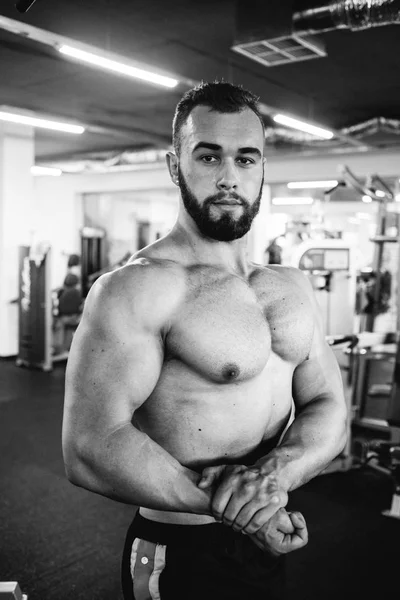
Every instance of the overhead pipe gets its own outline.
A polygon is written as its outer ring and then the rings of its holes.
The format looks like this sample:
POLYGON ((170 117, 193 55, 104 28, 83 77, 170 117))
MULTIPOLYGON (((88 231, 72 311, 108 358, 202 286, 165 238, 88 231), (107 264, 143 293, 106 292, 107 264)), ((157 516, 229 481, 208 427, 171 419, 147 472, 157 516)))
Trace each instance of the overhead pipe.
POLYGON ((304 35, 309 34, 315 34, 338 29, 349 29, 353 31, 357 31, 376 27, 400 23, 400 0, 332 0, 323 5, 294 12, 292 21, 293 29, 293 33, 304 35))
POLYGON ((37 0, 18 0, 15 5, 16 9, 21 13, 26 13, 34 3, 37 0))
POLYGON ((341 130, 344 135, 356 135, 360 136, 372 135, 379 132, 391 133, 395 135, 400 135, 400 119, 389 119, 382 117, 375 117, 377 118, 370 119, 364 122, 350 126, 341 130))

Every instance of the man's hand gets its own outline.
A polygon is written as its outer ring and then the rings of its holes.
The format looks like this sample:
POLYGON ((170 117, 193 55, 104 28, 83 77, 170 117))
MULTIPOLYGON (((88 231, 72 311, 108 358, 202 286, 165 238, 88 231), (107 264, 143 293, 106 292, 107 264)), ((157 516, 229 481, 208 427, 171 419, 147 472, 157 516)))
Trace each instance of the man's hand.
MULTIPOLYGON (((284 507, 279 507, 279 503, 274 502, 272 507, 266 506, 256 510, 257 517, 250 520, 246 527, 239 527, 237 518, 232 522, 225 517, 225 511, 221 513, 215 513, 215 508, 218 504, 218 499, 215 503, 215 498, 218 493, 223 497, 229 482, 235 484, 233 489, 237 489, 236 475, 242 475, 241 482, 244 486, 248 481, 253 482, 257 480, 259 472, 240 465, 224 465, 215 467, 209 467, 204 470, 198 484, 200 488, 205 489, 212 486, 215 490, 212 502, 213 514, 222 514, 222 521, 236 530, 248 534, 251 540, 262 550, 277 556, 304 547, 308 542, 308 533, 305 519, 300 512, 287 512, 284 507), (225 484, 225 491, 220 491, 221 484, 225 484), (246 471, 250 471, 250 475, 245 475, 246 471), (267 516, 273 511, 272 517, 267 516), (261 522, 262 515, 265 520, 261 522)), ((267 496, 267 503, 271 495, 281 497, 277 480, 277 471, 270 471, 270 475, 262 475, 270 479, 260 485, 264 492, 259 494, 259 498, 267 496)), ((255 509, 258 505, 256 501, 252 503, 255 509)), ((241 509, 238 514, 244 514, 241 509)), ((253 501, 257 494, 253 496, 253 501)))
POLYGON ((288 512, 282 507, 265 525, 254 534, 249 536, 256 545, 263 550, 271 553, 276 556, 287 553, 304 547, 308 542, 308 532, 305 520, 303 516, 300 512, 288 512))
POLYGON ((224 465, 205 468, 198 483, 198 488, 205 489, 211 486, 214 490, 211 502, 211 511, 216 520, 220 521, 238 531, 242 531, 250 535, 254 534, 264 526, 280 508, 286 506, 288 499, 287 493, 280 485, 276 461, 272 460, 263 464, 263 467, 248 467, 241 465, 224 465))

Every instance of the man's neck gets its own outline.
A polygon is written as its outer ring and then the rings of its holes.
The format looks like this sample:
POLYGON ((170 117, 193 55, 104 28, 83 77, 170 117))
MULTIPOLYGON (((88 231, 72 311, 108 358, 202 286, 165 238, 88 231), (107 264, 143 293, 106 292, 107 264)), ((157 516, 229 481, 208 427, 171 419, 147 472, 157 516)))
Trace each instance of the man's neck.
POLYGON ((213 266, 236 274, 242 277, 247 277, 251 267, 248 257, 248 252, 247 235, 240 239, 229 242, 223 242, 203 237, 197 232, 190 231, 177 222, 167 237, 177 248, 184 249, 186 260, 191 263, 213 266))

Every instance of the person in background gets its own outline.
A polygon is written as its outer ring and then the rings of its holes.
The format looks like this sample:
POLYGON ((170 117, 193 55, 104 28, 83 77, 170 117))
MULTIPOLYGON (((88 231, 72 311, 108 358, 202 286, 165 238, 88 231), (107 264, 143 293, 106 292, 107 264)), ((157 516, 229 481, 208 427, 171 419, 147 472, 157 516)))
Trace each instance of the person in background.
POLYGON ((83 300, 79 277, 72 272, 68 272, 63 283, 63 287, 58 290, 57 297, 57 312, 54 317, 53 326, 53 354, 56 355, 69 351, 72 340, 73 334, 79 324, 83 307, 83 300))

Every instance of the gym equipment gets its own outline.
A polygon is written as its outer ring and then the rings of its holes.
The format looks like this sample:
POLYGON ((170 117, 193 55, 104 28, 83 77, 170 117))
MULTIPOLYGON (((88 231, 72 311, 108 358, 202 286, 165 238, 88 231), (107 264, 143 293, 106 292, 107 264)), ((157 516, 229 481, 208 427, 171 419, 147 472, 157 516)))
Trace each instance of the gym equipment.
MULTIPOLYGON (((22 245, 19 249, 19 343, 16 365, 34 368, 40 368, 45 371, 52 370, 54 363, 66 359, 73 334, 79 323, 80 316, 78 312, 82 300, 80 291, 70 288, 66 296, 62 298, 60 319, 58 319, 58 311, 53 311, 53 293, 50 287, 50 276, 51 248, 47 245, 39 245, 30 247, 22 245)), ((77 279, 75 275, 68 273, 66 280, 73 278, 77 279)))
POLYGON ((400 219, 398 213, 388 212, 388 200, 393 201, 394 193, 377 174, 369 178, 365 184, 356 178, 346 167, 341 167, 341 173, 345 180, 360 193, 368 195, 379 204, 376 236, 371 240, 374 244, 374 255, 372 268, 373 278, 369 300, 370 305, 365 318, 365 332, 359 334, 360 342, 354 353, 353 407, 354 416, 352 428, 354 432, 358 429, 360 438, 355 436, 352 444, 353 466, 373 468, 391 477, 394 489, 390 510, 385 510, 382 514, 389 517, 400 519, 400 298, 398 293, 400 282, 400 219), (390 307, 392 280, 388 281, 383 267, 384 259, 384 247, 386 243, 397 243, 397 277, 395 282, 395 291, 392 295, 392 308, 396 308, 396 323, 392 326, 396 331, 389 331, 385 334, 374 332, 377 315, 390 307), (380 438, 370 439, 371 432, 380 438))
POLYGON ((22 593, 20 588, 18 582, 0 582, 0 600, 28 600, 28 596, 22 593))
POLYGON ((304 271, 308 276, 313 286, 316 298, 322 312, 326 335, 330 336, 339 335, 346 335, 348 331, 353 331, 353 321, 356 273, 351 245, 342 240, 334 239, 311 239, 301 243, 294 248, 291 260, 291 265, 304 271))
POLYGON ((388 433, 390 428, 388 421, 390 417, 390 400, 392 389, 395 364, 396 343, 385 343, 391 336, 385 336, 381 343, 376 343, 366 348, 363 342, 354 351, 354 381, 352 406, 353 412, 353 422, 356 426, 384 434, 388 433))
POLYGON ((51 324, 52 320, 51 307, 51 291, 49 287, 50 275, 50 262, 51 248, 46 245, 39 245, 35 247, 19 246, 19 341, 18 354, 16 362, 17 366, 38 367, 48 372, 52 368, 51 345, 51 324))
POLYGON ((393 192, 385 182, 376 174, 369 177, 365 183, 360 180, 345 166, 341 165, 339 168, 339 172, 344 182, 348 184, 361 195, 366 195, 378 203, 378 210, 376 236, 370 240, 374 243, 374 254, 372 267, 372 271, 374 279, 373 292, 371 299, 371 308, 367 314, 364 330, 373 332, 375 320, 381 309, 381 301, 384 290, 382 289, 387 283, 382 267, 383 266, 384 248, 384 243, 398 243, 400 239, 399 214, 388 213, 388 201, 393 201, 395 196, 393 192), (387 232, 389 225, 397 229, 397 235, 388 235, 387 232))
POLYGON ((390 467, 394 481, 395 487, 390 510, 386 510, 381 513, 385 516, 400 519, 400 446, 395 447, 391 446, 389 451, 391 455, 390 467))
POLYGON ((390 437, 389 441, 377 439, 368 440, 358 439, 354 439, 353 452, 355 458, 361 467, 367 465, 384 473, 391 477, 394 489, 391 504, 391 508, 382 512, 384 516, 400 519, 400 347, 398 338, 396 351, 393 355, 393 369, 392 385, 385 384, 385 392, 386 398, 385 409, 385 420, 377 423, 376 421, 371 424, 386 430, 386 434, 390 437))
MULTIPOLYGON (((350 469, 353 463, 351 441, 351 420, 347 419, 347 441, 345 447, 338 457, 335 458, 324 470, 321 474, 326 474, 341 471, 346 471, 350 469)), ((346 343, 346 347, 342 348, 343 353, 351 357, 353 350, 358 345, 358 336, 351 334, 349 335, 326 336, 327 343, 332 347, 342 346, 346 343)), ((348 365, 343 364, 343 362, 338 360, 341 370, 347 370, 347 380, 351 379, 351 360, 348 365)), ((345 398, 349 414, 351 411, 351 396, 346 395, 345 398)))
POLYGON ((106 235, 104 230, 102 229, 90 227, 84 227, 81 231, 81 278, 82 294, 84 298, 86 297, 90 288, 88 277, 93 274, 101 270, 104 265, 104 252, 103 241, 106 235))

